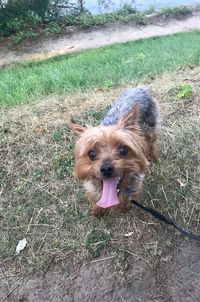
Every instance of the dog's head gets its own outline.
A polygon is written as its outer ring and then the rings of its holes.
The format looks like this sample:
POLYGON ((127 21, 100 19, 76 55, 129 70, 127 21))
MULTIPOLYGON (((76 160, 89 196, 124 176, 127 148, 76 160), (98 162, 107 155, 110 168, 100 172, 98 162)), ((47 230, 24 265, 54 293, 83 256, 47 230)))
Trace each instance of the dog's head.
POLYGON ((143 172, 147 164, 147 161, 145 155, 145 142, 143 138, 140 134, 140 129, 138 124, 139 106, 137 102, 128 112, 123 115, 116 125, 91 127, 89 126, 85 128, 71 121, 68 125, 78 136, 75 147, 75 173, 78 178, 82 180, 97 179, 103 183, 107 180, 111 180, 118 179, 128 171, 138 173, 143 172))
POLYGON ((139 107, 137 103, 136 103, 129 112, 125 113, 116 125, 108 126, 87 127, 85 128, 77 124, 72 120, 68 125, 78 136, 75 147, 75 174, 79 179, 84 180, 94 178, 102 179, 107 178, 113 178, 120 175, 125 171, 130 170, 138 173, 144 170, 146 165, 145 150, 145 144, 143 139, 140 134, 140 130, 138 124, 138 115, 139 107))

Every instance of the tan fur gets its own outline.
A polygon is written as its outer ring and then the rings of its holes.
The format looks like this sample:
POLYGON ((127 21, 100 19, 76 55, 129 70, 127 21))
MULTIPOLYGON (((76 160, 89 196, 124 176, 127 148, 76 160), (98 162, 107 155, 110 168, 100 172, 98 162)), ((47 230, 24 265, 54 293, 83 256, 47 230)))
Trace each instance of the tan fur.
MULTIPOLYGON (((136 104, 129 112, 124 115, 116 125, 91 127, 84 128, 76 124, 72 121, 68 124, 71 129, 79 135, 78 139, 75 146, 75 174, 79 179, 83 180, 87 196, 91 203, 93 208, 93 214, 98 217, 109 210, 101 209, 95 205, 100 198, 102 193, 102 176, 100 172, 100 167, 105 160, 111 161, 115 168, 115 176, 119 176, 123 174, 123 177, 119 184, 119 188, 128 187, 130 186, 129 182, 131 175, 135 174, 139 175, 143 173, 151 160, 153 160, 156 156, 155 146, 156 136, 146 135, 142 136, 137 122, 138 116, 138 105, 136 104), (121 157, 118 151, 120 145, 126 146, 128 153, 125 157, 121 157), (90 150, 94 150, 97 154, 97 158, 93 161, 89 158, 88 153, 90 150)), ((127 195, 124 195, 121 190, 119 194, 120 205, 115 207, 123 211, 127 210, 130 206, 127 199, 127 195)), ((132 194, 131 198, 138 199, 142 186, 142 178, 137 181, 136 187, 137 193, 132 194)))

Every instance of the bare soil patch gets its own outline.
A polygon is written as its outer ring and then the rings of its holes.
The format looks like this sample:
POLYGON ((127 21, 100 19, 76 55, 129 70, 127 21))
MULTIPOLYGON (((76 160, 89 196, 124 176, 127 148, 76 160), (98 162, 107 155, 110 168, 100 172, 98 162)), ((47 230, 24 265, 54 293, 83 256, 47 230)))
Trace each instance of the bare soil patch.
MULTIPOLYGON (((0 301, 25 302, 42 301, 94 301, 99 302, 130 301, 165 302, 176 301, 197 302, 200 295, 200 244, 184 238, 169 227, 163 225, 134 207, 129 213, 112 215, 99 220, 90 215, 87 201, 85 199, 81 184, 75 180, 72 171, 73 164, 72 153, 74 138, 65 126, 67 115, 71 113, 84 122, 98 123, 106 107, 112 102, 122 89, 88 91, 78 95, 55 96, 36 103, 1 111, 1 175, 2 183, 0 207, 0 301), (19 256, 15 256, 15 248, 19 240, 26 237, 29 244, 19 256)), ((150 206, 154 207, 175 220, 180 225, 199 234, 199 175, 200 133, 199 129, 200 97, 200 88, 199 67, 192 67, 169 74, 166 74, 142 83, 147 85, 160 102, 162 118, 161 152, 159 161, 150 168, 146 176, 142 201, 150 206), (192 86, 192 94, 182 99, 176 97, 179 83, 192 86)))
POLYGON ((128 302, 136 301, 159 302, 168 302, 172 301, 183 302, 198 302, 200 291, 199 287, 200 281, 199 273, 200 265, 200 250, 199 245, 193 242, 191 243, 187 241, 183 242, 180 241, 174 250, 166 251, 153 263, 151 268, 145 261, 138 259, 137 255, 130 255, 125 253, 123 259, 116 258, 114 259, 98 259, 100 262, 92 262, 84 265, 78 270, 73 273, 70 277, 58 271, 50 272, 43 277, 27 279, 23 283, 20 279, 7 278, 7 286, 4 282, 4 287, 0 287, 3 293, 7 292, 8 284, 13 292, 7 299, 1 301, 13 301, 17 302, 26 301, 32 301, 45 302, 50 301, 54 302, 63 301, 72 302, 76 301, 91 302, 117 302, 125 301, 128 302))

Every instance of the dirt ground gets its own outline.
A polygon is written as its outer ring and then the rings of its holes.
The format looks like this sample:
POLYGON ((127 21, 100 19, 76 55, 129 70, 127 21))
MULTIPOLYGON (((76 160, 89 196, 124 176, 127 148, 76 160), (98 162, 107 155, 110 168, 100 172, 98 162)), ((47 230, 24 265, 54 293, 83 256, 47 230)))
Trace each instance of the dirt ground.
POLYGON ((137 301, 154 302, 198 302, 200 295, 200 246, 198 243, 180 239, 175 249, 168 247, 167 244, 169 235, 163 229, 160 235, 160 241, 159 245, 162 245, 161 255, 157 257, 157 261, 150 264, 137 257, 137 255, 125 253, 124 258, 122 261, 114 254, 112 259, 101 258, 93 262, 84 265, 69 277, 58 271, 48 272, 45 277, 35 278, 27 278, 23 281, 19 278, 8 278, 6 282, 0 281, 0 295, 1 301, 24 302, 28 301, 47 302, 47 301, 58 302, 64 301, 69 302, 76 302, 80 301, 85 302, 120 302, 124 301, 129 302, 137 301), (5 292, 11 294, 6 298, 5 292))
POLYGON ((123 42, 156 36, 160 36, 193 30, 200 30, 200 13, 197 9, 193 14, 184 19, 179 20, 173 19, 167 19, 157 18, 153 19, 152 24, 140 26, 116 24, 101 28, 98 28, 85 31, 75 31, 73 30, 67 34, 51 38, 42 39, 36 42, 25 43, 22 45, 10 48, 4 46, 0 46, 0 66, 4 66, 12 63, 33 60, 39 60, 80 50, 87 49, 96 48, 115 43, 123 42))

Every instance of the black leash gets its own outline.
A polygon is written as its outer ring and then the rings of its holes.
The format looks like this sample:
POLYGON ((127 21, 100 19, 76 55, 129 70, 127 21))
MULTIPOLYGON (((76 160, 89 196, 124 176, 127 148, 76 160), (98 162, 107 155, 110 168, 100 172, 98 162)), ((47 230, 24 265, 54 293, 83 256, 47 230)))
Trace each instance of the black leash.
POLYGON ((171 219, 167 218, 159 212, 153 209, 154 208, 147 207, 143 205, 137 201, 133 200, 131 200, 131 203, 138 207, 138 208, 142 209, 147 212, 151 214, 152 216, 161 221, 164 222, 164 223, 172 226, 177 230, 183 235, 191 239, 198 241, 200 241, 200 236, 197 236, 189 232, 184 230, 175 224, 171 219))

